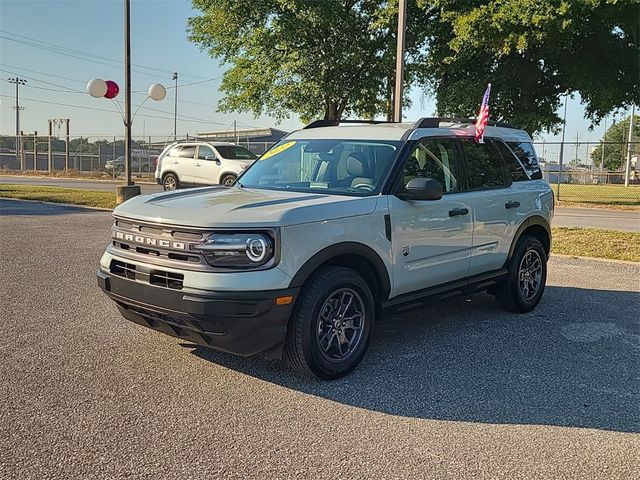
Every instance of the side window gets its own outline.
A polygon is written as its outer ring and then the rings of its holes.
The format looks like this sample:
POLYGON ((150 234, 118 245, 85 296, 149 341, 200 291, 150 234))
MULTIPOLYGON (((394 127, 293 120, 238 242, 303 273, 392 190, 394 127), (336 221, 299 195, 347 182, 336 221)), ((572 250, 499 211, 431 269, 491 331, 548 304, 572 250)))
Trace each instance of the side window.
POLYGON ((512 181, 515 182, 530 180, 528 176, 519 160, 509 148, 506 144, 501 141, 495 140, 497 141, 492 141, 500 154, 510 174, 512 181))
POLYGON ((507 174, 506 169, 498 152, 495 148, 493 142, 481 143, 476 143, 473 139, 460 139, 460 145, 461 145, 466 164, 468 177, 469 189, 474 190, 496 188, 508 186, 511 182, 507 174))
POLYGON ((179 154, 181 147, 182 146, 178 145, 170 149, 166 155, 168 156, 177 157, 179 156, 179 154))
POLYGON ((460 190, 460 185, 459 181, 460 177, 456 160, 453 140, 449 139, 423 139, 415 148, 411 153, 405 163, 403 174, 403 186, 412 179, 417 177, 426 178, 431 178, 438 181, 441 185, 444 193, 454 192, 460 190))
POLYGON ((216 158, 215 154, 211 148, 207 146, 201 145, 198 150, 198 158, 201 159, 205 160, 207 157, 211 157, 216 158))
POLYGON ((195 154, 195 151, 196 147, 194 146, 183 146, 180 151, 179 153, 179 157, 184 158, 193 158, 195 154))
POLYGON ((542 174, 533 145, 529 142, 508 142, 508 144, 513 151, 524 166, 525 169, 532 179, 542 179, 542 174))

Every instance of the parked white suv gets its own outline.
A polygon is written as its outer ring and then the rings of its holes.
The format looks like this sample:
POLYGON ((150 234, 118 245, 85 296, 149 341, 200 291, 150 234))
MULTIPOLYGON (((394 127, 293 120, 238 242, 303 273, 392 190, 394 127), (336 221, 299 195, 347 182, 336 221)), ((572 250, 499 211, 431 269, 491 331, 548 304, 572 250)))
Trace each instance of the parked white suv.
POLYGON ((528 133, 503 124, 487 126, 484 143, 475 143, 473 120, 426 118, 417 122, 343 125, 321 120, 284 138, 243 173, 233 187, 215 187, 134 197, 115 209, 112 240, 101 259, 98 274, 99 285, 114 300, 125 319, 195 343, 244 356, 264 352, 269 358, 284 355, 297 370, 326 379, 338 378, 355 368, 364 357, 376 319, 385 311, 478 291, 490 291, 504 307, 517 312, 531 311, 541 299, 545 286, 551 241, 550 225, 554 202, 551 187, 543 180, 528 133))
POLYGON ((229 186, 233 185, 237 178, 257 157, 254 153, 243 147, 231 143, 194 141, 195 142, 175 142, 167 146, 158 158, 155 173, 156 182, 163 186, 163 190, 174 190, 178 188, 198 186, 221 185, 229 186))

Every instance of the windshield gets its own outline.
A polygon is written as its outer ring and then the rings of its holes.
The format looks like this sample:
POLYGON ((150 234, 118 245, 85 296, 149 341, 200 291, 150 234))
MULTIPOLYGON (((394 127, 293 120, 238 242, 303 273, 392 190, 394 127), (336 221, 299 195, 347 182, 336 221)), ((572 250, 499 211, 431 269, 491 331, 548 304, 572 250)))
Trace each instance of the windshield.
POLYGON ((253 160, 257 158, 255 154, 249 150, 243 147, 239 146, 215 146, 221 156, 225 159, 236 159, 253 160))
POLYGON ((363 196, 378 191, 402 144, 398 141, 326 140, 284 140, 262 155, 242 176, 239 182, 241 186, 251 188, 261 188, 307 192, 326 193, 363 196))

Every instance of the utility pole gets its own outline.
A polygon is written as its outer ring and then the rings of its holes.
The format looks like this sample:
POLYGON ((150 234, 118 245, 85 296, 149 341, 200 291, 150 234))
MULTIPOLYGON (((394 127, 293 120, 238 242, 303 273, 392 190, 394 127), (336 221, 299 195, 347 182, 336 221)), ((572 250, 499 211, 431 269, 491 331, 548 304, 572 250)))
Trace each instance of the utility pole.
POLYGON ((49 127, 48 132, 48 172, 51 173, 52 169, 53 160, 52 151, 52 140, 53 130, 52 126, 53 124, 53 120, 48 120, 49 127))
POLYGON ((13 78, 8 78, 9 83, 15 84, 16 88, 15 97, 15 106, 14 108, 16 112, 16 158, 19 163, 20 160, 20 154, 19 150, 20 138, 20 132, 19 111, 25 107, 20 107, 19 102, 19 86, 27 84, 27 80, 17 77, 13 78))
POLYGON ((607 117, 605 117, 604 120, 604 130, 602 143, 601 154, 601 169, 603 172, 604 168, 605 150, 606 141, 607 125, 607 117))
POLYGON ((632 153, 631 148, 631 144, 633 136, 633 126, 635 111, 635 104, 632 104, 631 114, 630 118, 628 138, 627 153, 626 165, 625 172, 625 187, 629 187, 629 183, 631 160, 632 153))
POLYGON ((563 160, 564 148, 565 137, 566 123, 566 118, 568 98, 569 91, 568 93, 568 89, 565 94, 565 100, 563 121, 562 138, 560 147, 559 160, 559 168, 557 184, 557 199, 560 200, 560 186, 562 175, 563 160))
POLYGON ((403 87, 404 73, 405 40, 406 26, 405 28, 406 18, 406 14, 407 0, 399 0, 398 23, 397 44, 396 63, 395 82, 394 105, 394 122, 402 122, 403 87))
POLYGON ((172 79, 175 81, 174 94, 174 141, 178 140, 177 139, 177 109, 178 87, 178 73, 174 71, 172 79))
POLYGON ((37 170, 37 131, 35 131, 33 135, 33 154, 34 162, 33 169, 35 173, 37 170))
POLYGON ((19 135, 19 147, 20 156, 19 160, 20 164, 20 168, 24 173, 25 167, 25 163, 24 146, 24 132, 20 130, 19 135))
POLYGON ((65 171, 68 170, 69 158, 69 151, 70 145, 69 147, 70 137, 70 119, 65 119, 66 125, 66 131, 65 152, 65 171))

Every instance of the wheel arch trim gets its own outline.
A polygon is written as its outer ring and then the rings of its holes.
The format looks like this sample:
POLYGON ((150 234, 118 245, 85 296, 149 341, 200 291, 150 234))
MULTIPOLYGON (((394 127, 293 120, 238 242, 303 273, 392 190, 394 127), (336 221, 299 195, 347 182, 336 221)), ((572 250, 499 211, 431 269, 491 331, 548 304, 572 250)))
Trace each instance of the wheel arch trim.
POLYGON ((379 300, 383 301, 387 300, 391 290, 391 284, 389 272, 382 258, 370 247, 364 244, 356 242, 341 242, 327 247, 319 251, 306 261, 293 277, 289 285, 289 288, 301 287, 317 268, 335 258, 347 255, 358 257, 368 263, 373 269, 380 283, 379 285, 380 291, 379 300))
POLYGON ((536 226, 541 226, 546 232, 549 239, 549 250, 547 253, 547 257, 551 250, 551 243, 552 238, 550 225, 547 219, 539 215, 533 215, 526 218, 520 225, 517 230, 511 243, 507 259, 505 265, 510 261, 513 256, 517 243, 523 234, 529 227, 536 226))

